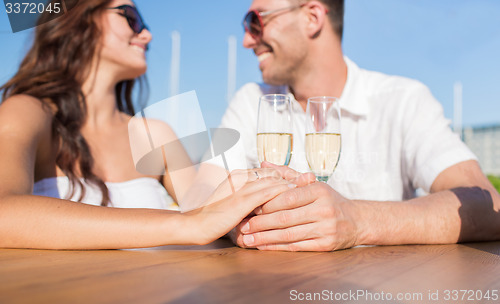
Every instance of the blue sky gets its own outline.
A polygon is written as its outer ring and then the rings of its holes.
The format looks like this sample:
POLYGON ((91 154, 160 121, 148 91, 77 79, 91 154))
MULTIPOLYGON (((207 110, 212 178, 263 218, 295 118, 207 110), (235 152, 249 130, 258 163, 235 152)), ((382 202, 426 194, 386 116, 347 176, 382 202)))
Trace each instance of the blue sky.
MULTIPOLYGON (((457 80, 463 83, 463 125, 479 125, 500 123, 500 0, 346 0, 346 10, 344 40, 344 53, 357 63, 360 67, 417 79, 426 84, 444 107, 446 117, 451 119, 453 115, 453 85, 457 80)), ((227 72, 227 40, 230 35, 234 35, 238 41, 237 58, 237 88, 247 82, 261 80, 257 61, 252 52, 241 47, 243 35, 241 21, 252 0, 175 1, 171 0, 137 0, 136 3, 154 36, 148 58, 149 67, 148 74, 151 89, 149 102, 154 103, 169 96, 171 45, 171 32, 178 31, 181 35, 180 92, 196 90, 206 123, 210 127, 217 126, 227 104, 226 96, 227 72)), ((29 45, 31 30, 12 34, 3 6, 0 15, 0 82, 4 83, 12 76, 29 45)))

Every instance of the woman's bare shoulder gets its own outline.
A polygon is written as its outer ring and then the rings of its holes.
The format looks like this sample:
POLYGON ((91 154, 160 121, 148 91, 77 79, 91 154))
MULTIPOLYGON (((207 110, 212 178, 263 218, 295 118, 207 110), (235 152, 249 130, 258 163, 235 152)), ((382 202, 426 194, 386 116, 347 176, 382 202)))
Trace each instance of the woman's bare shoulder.
POLYGON ((137 134, 144 134, 144 135, 163 142, 177 139, 175 132, 170 125, 163 121, 162 120, 146 118, 147 119, 134 117, 129 121, 129 133, 131 132, 137 134))
POLYGON ((9 97, 0 104, 0 129, 9 129, 14 128, 19 132, 26 130, 38 131, 49 129, 51 128, 54 110, 49 104, 29 95, 20 94, 9 97))

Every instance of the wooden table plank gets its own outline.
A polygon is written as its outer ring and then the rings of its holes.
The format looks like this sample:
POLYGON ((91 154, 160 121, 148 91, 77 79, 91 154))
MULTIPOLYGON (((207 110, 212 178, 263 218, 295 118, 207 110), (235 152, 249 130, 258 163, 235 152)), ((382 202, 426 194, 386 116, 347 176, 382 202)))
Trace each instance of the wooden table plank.
MULTIPOLYGON (((362 290, 374 293, 420 292, 427 297, 430 290, 459 289, 500 289, 500 242, 479 243, 460 245, 398 246, 363 247, 327 253, 309 252, 266 252, 236 248, 226 240, 220 240, 207 246, 169 246, 135 250, 67 251, 0 249, 0 303, 138 303, 277 303, 290 302, 291 290, 304 293, 320 293, 324 290, 340 293, 362 290)), ((427 303, 423 301, 394 301, 394 303, 427 303)), ((364 303, 358 299, 355 303, 364 303)))

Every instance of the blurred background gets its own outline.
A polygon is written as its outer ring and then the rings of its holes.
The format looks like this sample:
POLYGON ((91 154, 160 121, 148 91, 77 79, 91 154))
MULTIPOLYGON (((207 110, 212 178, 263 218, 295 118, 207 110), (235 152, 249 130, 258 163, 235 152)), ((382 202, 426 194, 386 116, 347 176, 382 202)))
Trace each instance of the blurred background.
MULTIPOLYGON (((343 52, 362 68, 414 78, 426 84, 443 106, 445 115, 451 121, 451 125, 478 156, 485 173, 500 175, 500 1, 494 0, 346 0, 343 52)), ((176 1, 170 0, 135 0, 136 4, 153 34, 153 40, 148 54, 150 91, 149 104, 160 101, 170 96, 192 90, 196 91, 207 127, 217 127, 233 92, 247 82, 261 81, 257 60, 252 51, 242 48, 243 30, 241 24, 242 19, 251 4, 251 0, 176 1)), ((4 83, 13 75, 30 44, 32 29, 13 34, 4 7, 0 10, 0 83, 4 83)))

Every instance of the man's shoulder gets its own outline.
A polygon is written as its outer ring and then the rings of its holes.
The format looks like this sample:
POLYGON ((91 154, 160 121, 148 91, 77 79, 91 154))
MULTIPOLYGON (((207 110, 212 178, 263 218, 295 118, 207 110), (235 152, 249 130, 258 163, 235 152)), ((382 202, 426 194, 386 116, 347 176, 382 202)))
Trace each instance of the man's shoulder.
POLYGON ((350 84, 346 94, 352 103, 358 103, 358 109, 365 109, 364 111, 384 111, 395 112, 402 111, 409 112, 417 106, 427 105, 431 106, 437 103, 429 89, 421 82, 415 79, 402 76, 386 74, 387 73, 360 68, 350 61, 348 67, 351 74, 350 84))
POLYGON ((417 90, 428 90, 426 86, 421 82, 415 79, 397 75, 392 75, 382 72, 359 67, 358 65, 345 56, 345 61, 348 66, 349 74, 351 74, 354 89, 363 91, 365 96, 370 96, 390 93, 398 91, 406 91, 408 92, 417 90))
POLYGON ((396 75, 392 75, 377 71, 361 69, 360 68, 359 79, 363 84, 368 92, 372 93, 372 95, 384 94, 399 91, 413 92, 423 90, 429 91, 428 90, 427 86, 418 80, 407 77, 396 75))

